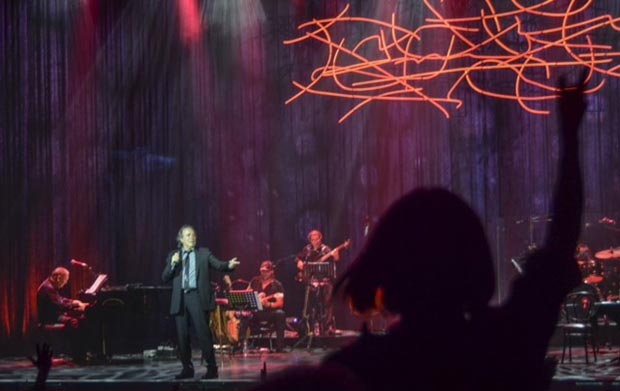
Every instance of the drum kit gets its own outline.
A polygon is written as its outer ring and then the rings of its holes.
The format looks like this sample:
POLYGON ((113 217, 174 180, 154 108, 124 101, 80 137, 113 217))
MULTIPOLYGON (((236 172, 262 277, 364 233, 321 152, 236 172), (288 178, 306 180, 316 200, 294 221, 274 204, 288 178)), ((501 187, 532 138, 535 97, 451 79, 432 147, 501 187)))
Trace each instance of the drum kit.
POLYGON ((620 300, 620 247, 595 252, 594 258, 587 256, 581 256, 589 253, 578 253, 576 257, 582 275, 583 283, 592 288, 603 301, 616 301, 620 300))

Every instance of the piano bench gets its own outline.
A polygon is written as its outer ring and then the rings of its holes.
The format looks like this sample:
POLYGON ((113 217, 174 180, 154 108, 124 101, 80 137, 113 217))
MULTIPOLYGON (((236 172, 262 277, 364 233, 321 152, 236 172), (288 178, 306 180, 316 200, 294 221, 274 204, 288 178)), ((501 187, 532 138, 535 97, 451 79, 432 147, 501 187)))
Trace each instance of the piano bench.
POLYGON ((38 335, 37 337, 39 341, 49 344, 56 354, 66 353, 66 335, 65 331, 67 328, 65 324, 61 323, 52 323, 50 324, 38 324, 38 335))
POLYGON ((66 325, 63 323, 55 323, 51 324, 39 324, 38 327, 40 331, 49 332, 58 332, 63 331, 66 329, 66 325))

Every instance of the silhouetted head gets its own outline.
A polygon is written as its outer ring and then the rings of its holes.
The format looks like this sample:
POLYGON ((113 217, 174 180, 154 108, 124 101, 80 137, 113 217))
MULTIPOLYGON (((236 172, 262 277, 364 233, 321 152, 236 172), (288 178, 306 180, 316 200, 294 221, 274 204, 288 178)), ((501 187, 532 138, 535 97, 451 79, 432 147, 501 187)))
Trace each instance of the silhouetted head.
POLYGON ((588 245, 584 243, 578 243, 576 249, 575 253, 575 257, 579 260, 588 259, 590 258, 590 250, 588 245))
POLYGON ((494 290, 494 278, 492 258, 482 224, 473 210, 460 198, 447 190, 436 188, 421 188, 407 194, 392 204, 382 216, 370 235, 362 251, 336 285, 336 289, 341 287, 354 310, 363 313, 382 307, 391 312, 400 314, 404 317, 422 315, 419 311, 472 311, 487 305, 494 290))

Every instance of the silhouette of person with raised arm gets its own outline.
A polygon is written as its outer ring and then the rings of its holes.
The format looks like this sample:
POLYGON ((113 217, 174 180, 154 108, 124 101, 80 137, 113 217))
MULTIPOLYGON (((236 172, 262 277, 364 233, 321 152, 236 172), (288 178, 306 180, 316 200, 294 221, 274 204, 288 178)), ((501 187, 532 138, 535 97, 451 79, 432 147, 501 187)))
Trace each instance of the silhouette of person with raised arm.
POLYGON ((551 222, 543 245, 528 256, 521 274, 513 283, 510 295, 500 308, 488 306, 494 290, 493 261, 482 223, 474 211, 458 196, 441 188, 421 188, 412 191, 393 203, 381 217, 360 254, 334 287, 342 292, 353 310, 363 315, 383 310, 401 317, 385 336, 365 333, 354 343, 328 356, 322 366, 343 368, 353 373, 372 390, 402 389, 406 385, 422 390, 537 390, 547 388, 551 379, 545 360, 548 342, 555 328, 560 306, 566 294, 580 282, 580 273, 574 258, 574 252, 580 230, 582 210, 582 182, 578 152, 578 128, 586 108, 584 96, 585 73, 576 87, 567 87, 562 78, 559 85, 560 146, 558 174, 554 190, 551 222), (439 281, 443 289, 437 289, 439 281))
POLYGON ((46 381, 53 363, 53 351, 50 345, 46 343, 40 344, 36 344, 36 359, 30 355, 28 358, 38 370, 36 379, 33 388, 34 391, 40 391, 45 390, 46 386, 46 381))

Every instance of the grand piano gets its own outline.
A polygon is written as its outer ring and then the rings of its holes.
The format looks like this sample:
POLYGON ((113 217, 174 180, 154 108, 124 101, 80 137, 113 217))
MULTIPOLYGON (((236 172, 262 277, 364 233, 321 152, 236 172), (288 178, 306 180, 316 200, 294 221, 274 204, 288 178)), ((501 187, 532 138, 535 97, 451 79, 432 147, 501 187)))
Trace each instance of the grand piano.
POLYGON ((174 332, 173 323, 169 316, 169 310, 171 291, 171 286, 150 286, 139 283, 116 286, 108 286, 106 274, 99 274, 92 285, 79 295, 81 301, 90 303, 85 316, 87 323, 88 337, 90 347, 96 353, 104 357, 110 357, 117 354, 124 354, 141 353, 145 350, 154 349, 162 345, 170 345, 174 339, 174 332))

